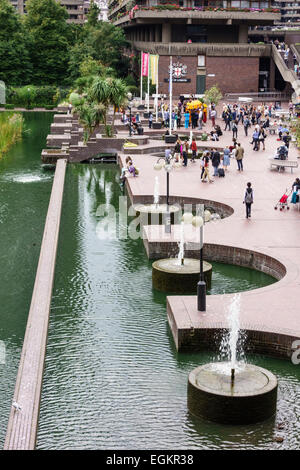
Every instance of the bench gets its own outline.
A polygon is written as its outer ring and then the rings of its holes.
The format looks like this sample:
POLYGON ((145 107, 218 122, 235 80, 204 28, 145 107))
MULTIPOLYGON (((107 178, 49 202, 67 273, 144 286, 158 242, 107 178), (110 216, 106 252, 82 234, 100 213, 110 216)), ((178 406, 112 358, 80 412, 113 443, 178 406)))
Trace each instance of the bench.
POLYGON ((298 162, 296 161, 283 160, 275 159, 270 159, 270 168, 271 170, 273 166, 276 166, 279 172, 281 170, 279 169, 289 168, 291 169, 291 173, 293 172, 293 168, 298 168, 298 162))

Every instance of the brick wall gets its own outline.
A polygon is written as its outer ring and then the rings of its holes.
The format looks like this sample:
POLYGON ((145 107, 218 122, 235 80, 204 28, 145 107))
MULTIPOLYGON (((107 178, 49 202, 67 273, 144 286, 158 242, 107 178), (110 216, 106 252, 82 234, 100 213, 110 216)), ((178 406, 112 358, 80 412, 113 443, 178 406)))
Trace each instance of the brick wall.
POLYGON ((258 92, 259 68, 259 57, 206 57, 206 89, 216 84, 220 87, 223 93, 232 92, 232 93, 247 92, 258 92), (215 74, 215 77, 209 77, 208 74, 215 74))
MULTIPOLYGON (((232 92, 258 92, 259 64, 259 57, 212 57, 206 56, 206 89, 218 83, 223 93, 232 92), (214 74, 214 77, 209 77, 208 74, 214 74)), ((187 73, 186 77, 192 81, 188 83, 173 83, 173 95, 178 96, 182 94, 196 93, 197 60, 197 56, 182 56, 178 61, 187 66, 187 73)), ((159 63, 159 93, 168 94, 169 88, 168 82, 163 81, 169 77, 168 69, 170 61, 170 56, 160 56, 159 63)), ((177 57, 173 57, 173 62, 177 61, 177 57)))
MULTIPOLYGON (((186 78, 191 79, 191 82, 185 83, 177 83, 173 82, 173 95, 178 96, 184 94, 196 93, 196 85, 197 63, 197 56, 181 56, 179 62, 187 66, 187 73, 186 78)), ((168 94, 169 90, 169 83, 163 80, 169 78, 169 74, 170 56, 160 56, 159 61, 159 93, 168 94)), ((173 57, 173 63, 177 62, 177 57, 173 57)))

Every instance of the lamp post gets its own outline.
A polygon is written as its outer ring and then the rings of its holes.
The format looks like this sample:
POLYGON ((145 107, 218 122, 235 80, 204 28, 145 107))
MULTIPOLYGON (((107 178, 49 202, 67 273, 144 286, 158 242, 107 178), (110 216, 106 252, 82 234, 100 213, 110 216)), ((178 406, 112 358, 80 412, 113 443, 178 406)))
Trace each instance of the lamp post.
POLYGON ((132 100, 132 93, 130 92, 127 93, 128 103, 128 107, 130 115, 129 116, 129 135, 131 138, 132 134, 132 100))
POLYGON ((173 168, 176 168, 181 166, 181 162, 176 162, 174 158, 171 154, 168 154, 164 156, 166 157, 160 157, 154 165, 154 169, 158 171, 162 169, 164 166, 164 168, 166 172, 166 205, 167 211, 165 219, 165 232, 167 233, 171 233, 171 224, 169 204, 169 175, 173 168))
POLYGON ((193 217, 192 224, 196 227, 200 227, 200 277, 199 281, 197 285, 197 305, 198 311, 206 311, 206 283, 204 278, 203 265, 203 255, 204 235, 203 231, 205 222, 209 222, 212 217, 210 211, 204 210, 204 206, 205 205, 201 204, 198 216, 193 217))

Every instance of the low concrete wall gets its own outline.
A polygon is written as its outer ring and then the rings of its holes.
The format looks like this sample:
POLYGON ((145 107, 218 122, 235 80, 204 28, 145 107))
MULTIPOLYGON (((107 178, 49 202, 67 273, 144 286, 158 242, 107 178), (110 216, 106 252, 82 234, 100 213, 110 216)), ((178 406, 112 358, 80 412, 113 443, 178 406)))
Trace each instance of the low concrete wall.
POLYGON ((6 450, 33 450, 35 446, 38 423, 40 400, 46 348, 49 317, 55 268, 60 222, 66 166, 67 160, 60 160, 57 164, 47 215, 34 287, 25 335, 13 398, 21 407, 19 411, 12 407, 9 419, 4 448, 6 450))

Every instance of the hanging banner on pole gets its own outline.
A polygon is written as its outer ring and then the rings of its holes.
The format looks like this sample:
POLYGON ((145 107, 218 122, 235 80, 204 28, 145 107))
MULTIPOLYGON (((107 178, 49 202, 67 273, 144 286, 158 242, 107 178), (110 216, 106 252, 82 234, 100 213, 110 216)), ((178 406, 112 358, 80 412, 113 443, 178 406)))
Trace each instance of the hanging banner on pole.
POLYGON ((142 56, 142 76, 148 76, 149 58, 149 54, 147 53, 143 53, 142 56))
POLYGON ((157 55, 150 55, 150 60, 151 76, 151 80, 153 85, 155 85, 157 84, 158 70, 158 64, 159 56, 157 55))

